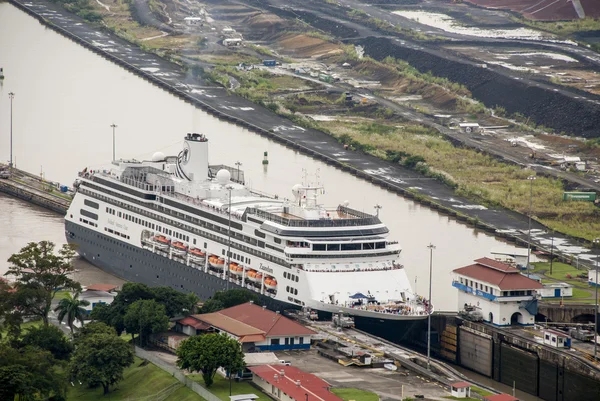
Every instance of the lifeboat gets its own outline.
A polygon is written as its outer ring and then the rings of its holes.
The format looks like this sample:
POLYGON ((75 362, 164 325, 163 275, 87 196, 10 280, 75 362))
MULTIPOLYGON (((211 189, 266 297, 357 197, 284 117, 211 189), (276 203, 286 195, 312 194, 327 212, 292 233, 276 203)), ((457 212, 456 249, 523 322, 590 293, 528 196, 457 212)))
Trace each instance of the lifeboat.
POLYGON ((250 281, 257 282, 257 276, 258 272, 254 270, 249 270, 247 273, 247 279, 250 281))
POLYGON ((236 263, 234 262, 232 263, 230 263, 229 268, 230 273, 237 276, 241 276, 243 272, 244 268, 236 263))
POLYGON ((189 252, 189 256, 191 261, 198 262, 204 262, 204 261, 206 257, 206 253, 202 252, 201 250, 196 248, 192 248, 189 252))
POLYGON ((223 270, 223 269, 225 262, 223 258, 219 258, 219 257, 215 255, 211 255, 208 262, 210 266, 214 268, 214 269, 223 270))
POLYGON ((254 270, 250 270, 248 273, 248 279, 253 282, 258 283, 259 283, 262 281, 262 277, 263 277, 262 273, 258 272, 254 270))
POLYGON ((187 253, 188 247, 181 242, 173 242, 172 245, 172 253, 175 255, 183 256, 184 255, 187 253))
POLYGON ((264 284, 267 289, 271 289, 273 290, 277 288, 277 282, 274 278, 268 277, 267 277, 264 282, 264 284))
POLYGON ((162 235, 158 235, 153 237, 153 242, 156 248, 163 250, 168 249, 170 245, 170 241, 169 239, 162 235))

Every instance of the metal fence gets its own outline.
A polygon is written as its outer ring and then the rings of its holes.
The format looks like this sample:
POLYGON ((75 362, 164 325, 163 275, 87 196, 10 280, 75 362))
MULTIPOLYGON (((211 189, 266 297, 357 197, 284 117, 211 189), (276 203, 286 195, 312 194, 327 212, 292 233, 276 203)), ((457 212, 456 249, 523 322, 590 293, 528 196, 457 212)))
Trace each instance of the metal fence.
POLYGON ((208 401, 222 401, 222 400, 200 385, 200 384, 185 376, 181 370, 175 366, 168 363, 152 353, 135 346, 135 352, 137 356, 150 362, 167 372, 193 391, 195 392, 208 401))

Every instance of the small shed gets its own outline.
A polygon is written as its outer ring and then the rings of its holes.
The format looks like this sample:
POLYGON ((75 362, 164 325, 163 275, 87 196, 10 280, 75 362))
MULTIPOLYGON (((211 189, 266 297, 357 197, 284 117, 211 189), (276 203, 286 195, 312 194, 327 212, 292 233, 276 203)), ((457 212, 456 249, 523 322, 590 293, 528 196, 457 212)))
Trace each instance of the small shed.
POLYGON ((543 331, 544 339, 544 344, 547 345, 558 348, 570 348, 571 340, 570 336, 568 334, 555 330, 547 329, 543 331))
POLYGON ((204 19, 203 17, 199 17, 191 16, 189 17, 185 17, 184 20, 187 25, 192 26, 198 25, 202 25, 204 21, 204 19))
POLYGON ((600 272, 599 270, 597 274, 596 271, 596 269, 590 269, 588 272, 588 283, 590 286, 594 286, 598 285, 596 281, 596 278, 598 278, 598 282, 600 282, 600 272))
POLYGON ((573 295, 573 285, 567 283, 561 282, 556 283, 546 284, 545 283, 540 292, 542 298, 551 298, 572 297, 573 295))
POLYGON ((471 394, 470 395, 471 384, 467 382, 458 382, 456 383, 452 383, 451 386, 451 394, 453 397, 460 398, 469 398, 471 394))
POLYGON ((466 133, 476 133, 480 132, 480 125, 477 123, 458 123, 460 130, 466 133))

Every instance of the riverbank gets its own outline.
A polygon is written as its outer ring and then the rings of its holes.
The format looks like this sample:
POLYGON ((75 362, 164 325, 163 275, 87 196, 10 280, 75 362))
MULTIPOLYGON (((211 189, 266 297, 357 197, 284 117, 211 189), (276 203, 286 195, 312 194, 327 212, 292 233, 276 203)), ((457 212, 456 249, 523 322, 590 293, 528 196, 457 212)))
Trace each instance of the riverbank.
MULTIPOLYGON (((208 104, 222 119, 245 126, 301 152, 322 160, 354 175, 375 183, 396 193, 402 194, 446 213, 468 224, 475 224, 501 237, 511 237, 523 244, 527 229, 527 218, 509 211, 477 205, 464 198, 458 197, 447 187, 411 171, 373 157, 346 150, 336 140, 316 131, 295 126, 289 121, 275 115, 266 109, 244 100, 227 94, 223 88, 207 87, 189 77, 186 72, 176 65, 167 62, 152 54, 146 53, 111 34, 97 32, 57 6, 42 1, 28 6, 38 11, 31 11, 44 21, 48 20, 53 28, 62 33, 70 31, 69 38, 78 37, 85 46, 106 58, 128 66, 137 74, 195 105, 208 104), (62 31, 57 28, 60 23, 62 31)), ((550 243, 550 236, 541 224, 533 223, 534 243, 540 246, 550 243)), ((565 247, 579 245, 576 241, 565 241, 565 247)))

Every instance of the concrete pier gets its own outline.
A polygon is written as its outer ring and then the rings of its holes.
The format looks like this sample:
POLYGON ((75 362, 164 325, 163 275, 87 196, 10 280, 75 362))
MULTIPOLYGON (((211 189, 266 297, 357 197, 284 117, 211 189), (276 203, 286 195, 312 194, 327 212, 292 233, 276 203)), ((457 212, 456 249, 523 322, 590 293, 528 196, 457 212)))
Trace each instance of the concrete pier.
POLYGON ((0 191, 7 194, 53 211, 61 215, 65 215, 71 201, 70 195, 61 192, 55 186, 55 184, 27 172, 14 168, 10 171, 10 177, 0 179, 0 191))

